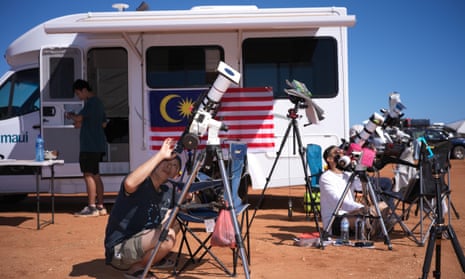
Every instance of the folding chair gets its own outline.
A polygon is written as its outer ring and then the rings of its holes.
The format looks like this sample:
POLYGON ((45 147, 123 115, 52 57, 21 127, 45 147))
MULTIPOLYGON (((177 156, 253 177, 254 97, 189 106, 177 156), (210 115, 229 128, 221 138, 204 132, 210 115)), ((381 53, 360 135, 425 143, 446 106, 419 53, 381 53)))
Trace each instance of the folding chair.
MULTIPOLYGON (((442 199, 449 196, 450 191, 445 179, 450 167, 449 158, 449 149, 448 142, 437 146, 434 150, 434 160, 430 158, 433 156, 427 152, 426 145, 422 145, 420 157, 418 164, 419 171, 417 177, 410 179, 409 184, 402 190, 398 192, 382 192, 381 196, 385 198, 392 198, 397 202, 394 202, 394 206, 390 205, 391 212, 394 219, 401 227, 406 234, 410 238, 420 246, 423 246, 427 239, 435 216, 437 204, 433 202, 436 196, 436 185, 433 172, 434 164, 438 164, 442 170, 438 177, 441 182, 441 193, 442 199), (419 214, 419 218, 410 229, 405 222, 410 218, 410 213, 416 205, 415 216, 419 214), (402 207, 399 214, 396 212, 400 204, 402 207)), ((396 223, 393 223, 391 228, 387 230, 391 230, 396 223)))
MULTIPOLYGON (((235 276, 239 254, 238 248, 227 248, 232 250, 232 271, 228 268, 212 250, 210 242, 212 233, 204 230, 199 231, 188 226, 193 223, 204 224, 207 219, 216 219, 221 208, 216 201, 206 201, 201 199, 200 203, 185 205, 183 209, 178 214, 177 218, 182 236, 176 260, 174 273, 177 274, 181 272, 189 265, 199 262, 208 254, 225 273, 231 276, 235 276), (178 270, 179 258, 185 245, 188 259, 184 263, 178 270), (195 240, 195 244, 191 243, 195 240)), ((250 251, 248 206, 246 194, 248 185, 245 181, 245 175, 242 174, 245 167, 247 147, 246 144, 238 143, 231 143, 229 150, 228 170, 230 177, 230 182, 232 198, 236 215, 240 216, 239 227, 245 232, 241 232, 248 263, 250 263, 250 251), (241 197, 245 192, 245 197, 241 197)), ((216 192, 224 187, 222 179, 211 179, 202 174, 201 178, 203 181, 193 183, 189 191, 193 193, 207 189, 212 189, 216 192)))
MULTIPOLYGON (((322 161, 322 149, 320 145, 314 144, 308 144, 306 150, 307 160, 307 164, 309 168, 310 172, 310 185, 314 200, 315 204, 315 208, 317 212, 313 212, 313 214, 320 214, 320 197, 319 178, 323 172, 322 161)), ((310 195, 307 188, 306 189, 304 199, 304 210, 307 218, 309 215, 312 211, 310 195)))

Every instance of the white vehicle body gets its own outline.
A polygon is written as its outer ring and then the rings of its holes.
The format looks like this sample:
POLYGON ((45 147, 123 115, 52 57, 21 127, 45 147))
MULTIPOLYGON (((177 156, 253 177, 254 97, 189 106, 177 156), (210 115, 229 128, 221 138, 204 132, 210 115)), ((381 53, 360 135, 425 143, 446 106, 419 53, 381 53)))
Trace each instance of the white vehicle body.
MULTIPOLYGON (((299 111, 298 125, 303 144, 315 143, 325 147, 331 144, 339 144, 341 139, 347 137, 349 121, 347 28, 355 24, 355 16, 346 14, 346 8, 296 8, 262 9, 252 6, 201 7, 180 11, 101 12, 70 15, 50 20, 33 28, 13 42, 4 55, 12 69, 0 78, 0 154, 10 159, 34 159, 35 140, 39 132, 43 136, 46 150, 56 149, 66 164, 55 167, 55 188, 57 193, 75 193, 86 192, 79 166, 79 132, 63 115, 68 111, 78 112, 83 105, 72 93, 71 84, 77 78, 87 79, 93 86, 94 92, 104 101, 108 118, 114 121, 114 135, 108 145, 108 152, 100 166, 106 192, 118 191, 123 177, 154 153, 151 147, 149 95, 153 91, 160 92, 186 89, 207 90, 216 77, 216 65, 222 60, 243 75, 238 87, 273 87, 274 151, 249 153, 249 170, 254 188, 263 188, 275 159, 277 164, 268 186, 273 187, 305 184, 304 174, 293 131, 284 142, 283 138, 291 120, 286 115, 294 105, 283 91, 286 79, 304 82, 314 95, 312 99, 325 111, 325 118, 321 123, 303 126, 308 123, 304 110, 299 111), (197 69, 190 71, 186 65, 202 65, 200 72, 205 82, 200 85, 189 74, 198 75, 197 69), (283 142, 283 150, 277 161, 277 152, 283 142)), ((32 175, 23 169, 0 168, 0 193, 26 193, 35 191, 32 175)), ((48 191, 49 170, 45 167, 42 171, 41 191, 48 191)))

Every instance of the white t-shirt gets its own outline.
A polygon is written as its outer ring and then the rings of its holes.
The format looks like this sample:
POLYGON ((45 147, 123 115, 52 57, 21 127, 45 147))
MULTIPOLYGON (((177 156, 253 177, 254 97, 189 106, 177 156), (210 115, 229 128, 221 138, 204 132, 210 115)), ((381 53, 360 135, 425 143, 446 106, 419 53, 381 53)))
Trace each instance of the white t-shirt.
MULTIPOLYGON (((345 172, 338 174, 330 170, 326 170, 321 176, 319 181, 320 191, 321 216, 323 224, 323 228, 326 228, 330 221, 338 202, 347 186, 348 181, 350 177, 351 173, 345 172)), ((363 207, 362 203, 358 203, 354 200, 353 185, 351 187, 343 202, 338 214, 342 214, 356 210, 363 207)))

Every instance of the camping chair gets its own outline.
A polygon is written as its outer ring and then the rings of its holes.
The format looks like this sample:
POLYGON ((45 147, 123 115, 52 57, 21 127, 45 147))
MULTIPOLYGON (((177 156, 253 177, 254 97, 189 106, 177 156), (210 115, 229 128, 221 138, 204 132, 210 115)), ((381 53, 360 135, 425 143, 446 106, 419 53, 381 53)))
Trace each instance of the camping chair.
MULTIPOLYGON (((442 171, 439 175, 439 180, 441 184, 441 192, 442 200, 449 195, 449 189, 445 179, 450 167, 449 158, 449 148, 448 141, 435 147, 433 157, 427 151, 426 145, 422 145, 418 167, 419 169, 417 177, 412 178, 407 186, 402 191, 396 192, 381 192, 382 197, 395 199, 394 206, 390 205, 391 212, 394 220, 398 223, 406 234, 410 238, 419 245, 423 246, 427 239, 434 219, 436 218, 436 205, 434 202, 436 195, 436 181, 433 175, 433 164, 439 164, 442 171), (410 218, 410 214, 414 206, 418 206, 415 210, 415 215, 419 214, 419 218, 410 229, 405 222, 410 218), (402 207, 398 215, 397 208, 401 203, 402 207)), ((391 228, 387 228, 389 231, 395 224, 394 222, 391 228)))
MULTIPOLYGON (((317 212, 313 212, 313 214, 320 214, 320 197, 319 178, 323 172, 322 161, 322 150, 320 145, 314 144, 308 144, 306 151, 307 158, 307 162, 310 172, 309 180, 312 193, 315 204, 315 208, 317 212)), ((310 195, 307 188, 306 189, 304 199, 304 210, 307 218, 309 215, 312 211, 310 195)))
MULTIPOLYGON (((176 260, 174 273, 180 273, 190 264, 194 264, 201 261, 208 254, 214 260, 225 273, 231 276, 236 276, 237 263, 239 255, 239 248, 227 248, 232 250, 232 272, 213 252, 210 242, 212 233, 208 231, 206 237, 204 229, 200 232, 188 225, 195 223, 203 224, 209 219, 216 219, 222 207, 215 201, 206 201, 201 198, 200 203, 190 204, 186 204, 183 209, 178 214, 177 218, 182 236, 176 260), (185 245, 188 258, 178 270, 177 268, 182 251, 185 245), (193 241, 196 245, 192 244, 193 241)), ((241 232, 246 252, 247 261, 250 263, 250 251, 248 206, 245 187, 248 187, 243 172, 245 167, 247 146, 241 143, 230 143, 228 167, 232 199, 236 215, 240 217, 240 221, 238 217, 239 227, 246 232, 241 232)), ((193 193, 205 191, 207 189, 212 189, 216 192, 224 187, 222 179, 212 179, 202 174, 201 178, 202 182, 193 183, 189 191, 193 193)))

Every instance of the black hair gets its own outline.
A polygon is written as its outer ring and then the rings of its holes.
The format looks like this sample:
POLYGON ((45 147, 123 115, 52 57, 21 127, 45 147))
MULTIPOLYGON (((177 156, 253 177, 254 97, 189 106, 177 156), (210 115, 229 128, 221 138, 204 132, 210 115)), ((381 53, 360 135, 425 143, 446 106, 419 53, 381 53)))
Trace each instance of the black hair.
POLYGON ((88 91, 92 91, 92 89, 90 85, 87 81, 81 79, 77 79, 73 84, 73 90, 80 90, 87 89, 88 91))
POLYGON ((328 156, 329 157, 331 150, 335 148, 336 147, 337 147, 336 145, 332 145, 330 146, 324 150, 323 155, 323 159, 324 159, 326 163, 328 163, 327 160, 328 156))

